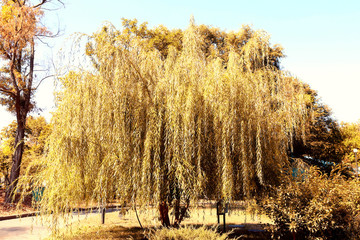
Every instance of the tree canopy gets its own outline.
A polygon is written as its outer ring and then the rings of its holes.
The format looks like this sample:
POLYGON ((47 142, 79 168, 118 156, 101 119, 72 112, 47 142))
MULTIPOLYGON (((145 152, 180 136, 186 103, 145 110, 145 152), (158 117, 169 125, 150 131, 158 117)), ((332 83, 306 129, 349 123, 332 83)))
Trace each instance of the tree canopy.
POLYGON ((0 23, 0 55, 4 63, 0 73, 0 103, 7 106, 9 110, 17 114, 22 114, 19 109, 22 104, 28 104, 27 109, 31 109, 33 104, 30 101, 33 88, 33 72, 28 72, 35 70, 29 66, 34 64, 33 60, 34 56, 34 42, 36 37, 49 34, 45 27, 41 26, 39 22, 44 12, 38 7, 31 6, 25 1, 21 1, 3 0, 1 4, 0 23))
POLYGON ((43 170, 35 183, 39 186, 46 182, 46 188, 41 205, 43 212, 61 213, 71 208, 71 203, 87 200, 96 200, 101 204, 113 199, 143 204, 178 201, 183 198, 187 201, 202 198, 224 198, 228 200, 257 195, 269 185, 276 184, 281 176, 282 167, 287 163, 287 154, 295 131, 302 131, 307 99, 300 82, 276 66, 282 53, 279 47, 270 45, 268 34, 245 27, 238 32, 227 34, 216 29, 197 25, 192 22, 186 30, 169 30, 162 26, 149 30, 143 25, 136 28, 155 35, 142 35, 133 30, 129 21, 124 20, 125 26, 121 32, 109 24, 87 38, 86 52, 95 68, 71 72, 61 79, 63 89, 59 94, 58 108, 52 118, 53 129, 49 141, 49 149, 43 170), (209 37, 208 32, 221 32, 223 35, 220 46, 203 40, 216 41, 209 37), (160 48, 157 42, 172 42, 160 48), (172 40, 160 40, 166 36, 173 36, 172 40))
MULTIPOLYGON (((273 66, 279 69, 280 63, 280 59, 284 56, 282 47, 280 45, 270 46, 269 41, 270 36, 265 31, 254 31, 249 25, 243 25, 239 32, 232 31, 228 33, 217 28, 204 25, 198 25, 197 29, 201 43, 200 48, 203 52, 205 58, 212 58, 217 57, 222 60, 224 64, 228 63, 230 50, 238 53, 242 58, 246 58, 247 63, 247 67, 253 69, 264 66, 273 66), (263 59, 261 56, 263 53, 263 59)), ((146 22, 139 25, 136 19, 131 20, 122 18, 123 29, 121 32, 122 37, 128 41, 131 39, 136 38, 145 40, 146 47, 150 48, 154 48, 158 50, 163 58, 167 57, 170 47, 173 47, 180 52, 183 47, 183 43, 184 31, 177 29, 171 30, 162 25, 149 30, 146 22)), ((91 43, 87 52, 91 57, 91 43)), ((114 33, 118 35, 120 32, 114 33)))

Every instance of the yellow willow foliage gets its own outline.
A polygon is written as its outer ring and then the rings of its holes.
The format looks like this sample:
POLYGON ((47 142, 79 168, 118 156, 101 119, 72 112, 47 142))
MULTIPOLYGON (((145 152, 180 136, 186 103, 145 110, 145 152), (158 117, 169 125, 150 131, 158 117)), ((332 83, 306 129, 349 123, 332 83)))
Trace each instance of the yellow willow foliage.
POLYGON ((52 123, 54 127, 49 142, 49 147, 44 166, 35 185, 45 182, 46 188, 41 205, 43 211, 53 211, 58 213, 71 207, 73 203, 89 200, 95 200, 102 204, 114 198, 129 202, 136 201, 143 204, 154 203, 173 198, 178 194, 193 200, 204 197, 233 199, 257 194, 268 185, 276 184, 281 176, 281 169, 287 162, 287 154, 293 132, 301 126, 305 109, 304 98, 299 82, 285 73, 272 67, 247 68, 248 64, 258 64, 265 59, 267 52, 260 50, 269 48, 268 38, 262 36, 262 32, 256 33, 244 50, 246 55, 232 49, 229 53, 229 60, 225 64, 218 56, 205 58, 197 26, 193 24, 183 34, 183 48, 179 51, 171 46, 165 60, 156 49, 147 47, 146 39, 127 38, 108 27, 90 37, 91 51, 96 70, 72 72, 62 79, 63 91, 52 123))

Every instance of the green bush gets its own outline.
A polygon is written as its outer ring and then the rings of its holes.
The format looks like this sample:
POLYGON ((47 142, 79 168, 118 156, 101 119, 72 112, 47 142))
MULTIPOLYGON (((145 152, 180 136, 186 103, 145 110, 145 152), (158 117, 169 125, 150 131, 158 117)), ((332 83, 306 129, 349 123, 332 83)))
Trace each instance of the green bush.
POLYGON ((346 179, 339 174, 334 174, 327 176, 322 174, 314 168, 310 168, 304 174, 295 179, 289 176, 279 188, 275 189, 270 196, 260 202, 261 207, 265 210, 266 214, 274 220, 274 224, 271 228, 273 238, 284 239, 294 238, 298 239, 359 239, 360 233, 360 192, 359 181, 356 179, 346 179))
POLYGON ((226 234, 221 235, 214 230, 216 229, 210 229, 203 227, 197 228, 187 227, 183 227, 178 229, 172 228, 163 228, 156 230, 152 232, 148 235, 148 238, 152 240, 223 240, 228 239, 228 235, 226 234))

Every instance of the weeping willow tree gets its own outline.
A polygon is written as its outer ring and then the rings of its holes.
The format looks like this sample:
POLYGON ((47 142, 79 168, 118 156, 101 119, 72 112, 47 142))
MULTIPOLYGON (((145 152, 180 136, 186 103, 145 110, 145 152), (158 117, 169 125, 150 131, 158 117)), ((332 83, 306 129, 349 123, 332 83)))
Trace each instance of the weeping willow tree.
POLYGON ((113 199, 144 205, 149 204, 160 205, 160 215, 164 225, 169 225, 166 209, 168 204, 175 207, 175 225, 180 223, 184 214, 180 207, 180 202, 188 207, 190 202, 202 198, 230 200, 255 196, 266 190, 268 186, 277 184, 281 177, 282 168, 287 164, 287 154, 294 131, 301 131, 306 101, 299 82, 273 64, 274 51, 269 42, 269 37, 264 31, 253 31, 247 28, 229 35, 222 48, 228 50, 225 59, 223 50, 209 43, 207 48, 202 29, 192 22, 186 31, 181 32, 180 47, 169 43, 166 48, 166 55, 154 46, 154 38, 139 36, 127 28, 120 32, 110 25, 105 26, 98 32, 88 37, 86 51, 93 64, 93 69, 71 72, 61 79, 63 89, 59 95, 58 108, 53 116, 52 123, 54 127, 49 142, 49 147, 43 169, 33 181, 34 185, 47 184, 41 203, 41 210, 45 213, 65 213, 77 203, 95 200, 102 205, 113 199))

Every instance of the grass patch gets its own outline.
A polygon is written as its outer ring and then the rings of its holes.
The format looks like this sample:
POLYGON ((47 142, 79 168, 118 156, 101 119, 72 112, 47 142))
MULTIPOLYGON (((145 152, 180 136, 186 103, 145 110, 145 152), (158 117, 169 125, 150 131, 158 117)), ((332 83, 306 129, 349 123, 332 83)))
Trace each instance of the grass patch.
POLYGON ((202 227, 198 228, 190 227, 186 226, 178 229, 173 229, 164 228, 156 230, 151 233, 147 235, 148 239, 155 240, 173 240, 171 239, 191 240, 195 239, 202 240, 223 240, 228 239, 228 235, 226 234, 221 235, 220 233, 216 232, 216 228, 210 228, 202 227))
MULTIPOLYGON (((83 220, 76 222, 65 228, 61 229, 60 233, 56 236, 53 236, 49 239, 137 239, 144 239, 144 237, 151 237, 151 239, 160 239, 168 234, 178 236, 175 234, 185 234, 183 238, 167 238, 170 239, 227 239, 225 238, 211 238, 213 233, 207 231, 212 231, 217 225, 217 220, 216 209, 212 208, 192 208, 190 212, 190 217, 185 219, 182 224, 183 228, 179 228, 179 232, 167 231, 166 229, 160 230, 160 224, 158 220, 158 209, 150 208, 137 211, 144 229, 140 228, 134 211, 129 211, 123 214, 119 214, 119 212, 106 213, 105 225, 101 224, 101 214, 93 214, 88 216, 83 220), (182 232, 189 232, 189 236, 182 232), (197 238, 198 235, 205 238, 197 238)), ((272 223, 272 221, 264 215, 254 213, 239 209, 235 209, 229 212, 231 213, 226 215, 226 224, 248 224, 249 226, 272 223)), ((222 216, 221 223, 222 225, 222 216)))
POLYGON ((106 226, 84 226, 80 227, 74 231, 61 233, 56 236, 52 236, 50 239, 81 240, 85 239, 89 240, 102 239, 131 239, 138 240, 145 239, 144 230, 139 227, 125 227, 118 225, 108 225, 106 226))

